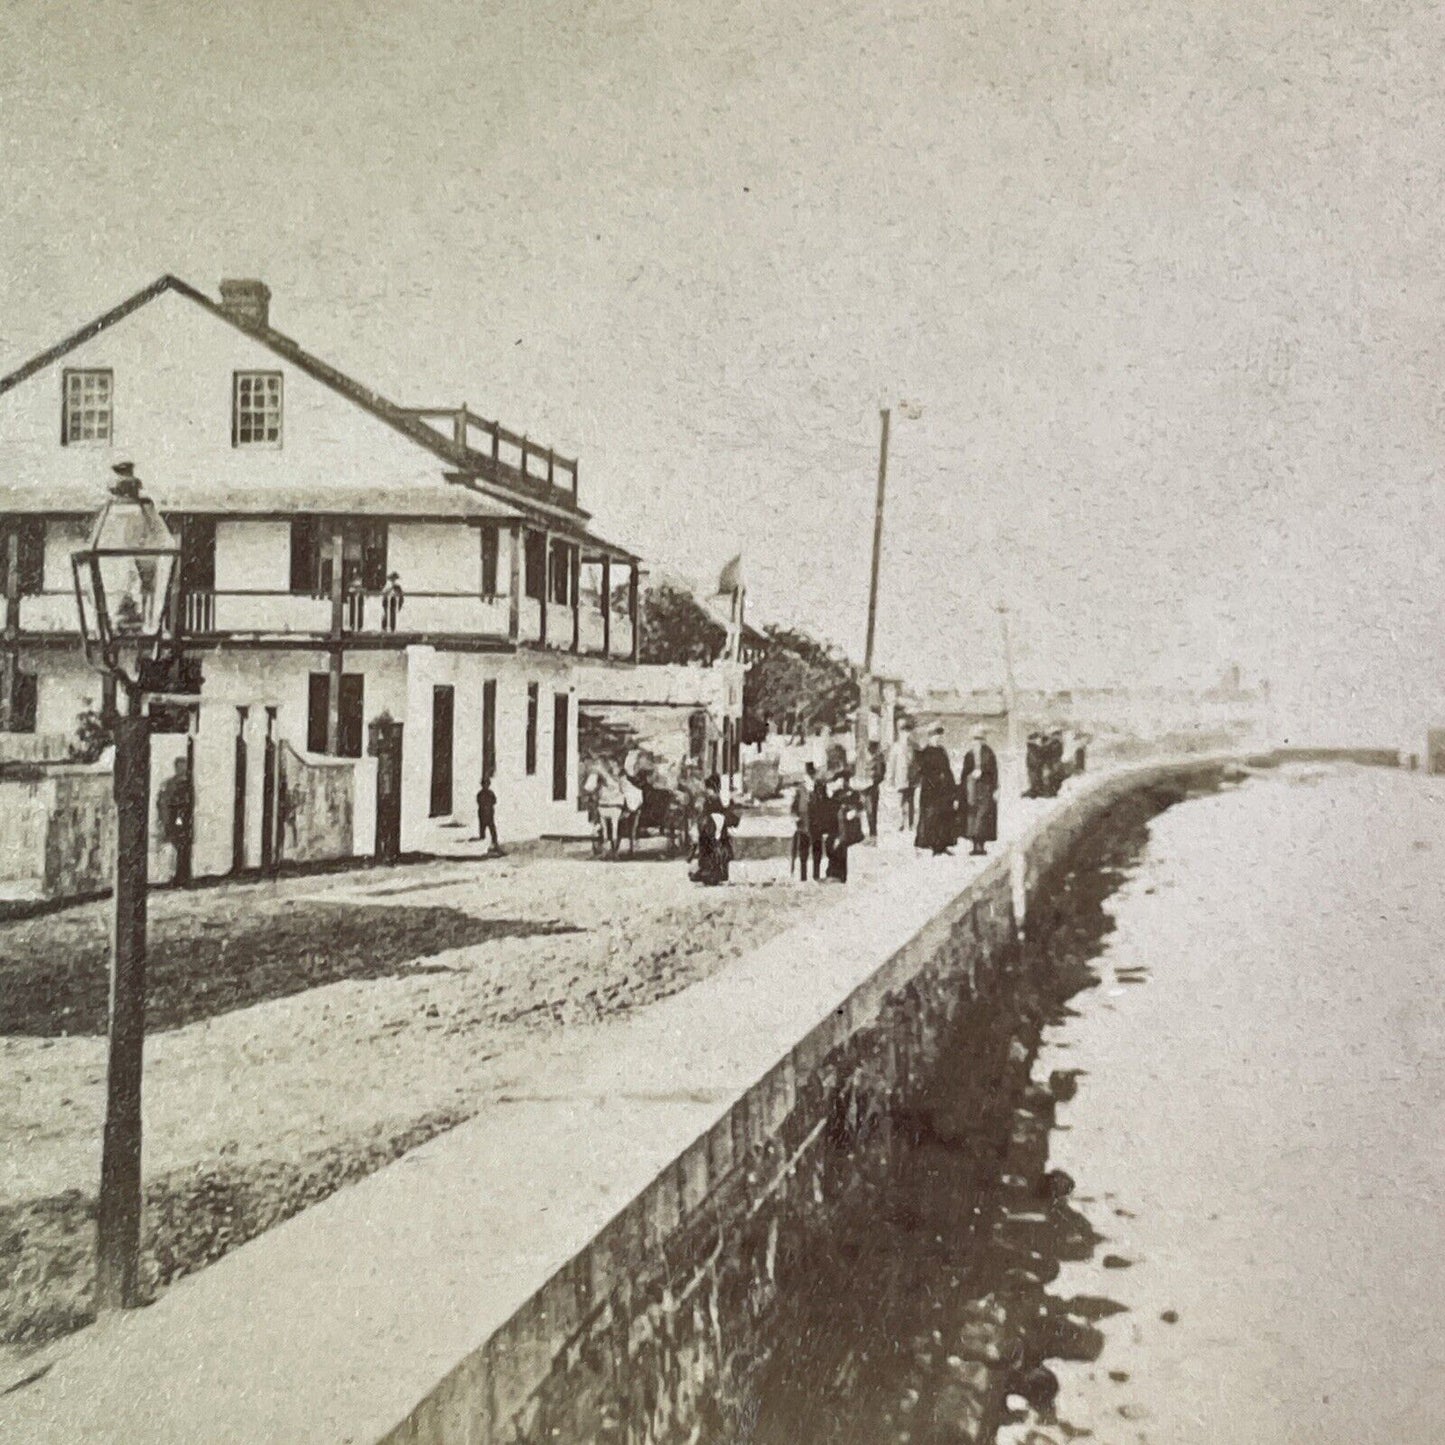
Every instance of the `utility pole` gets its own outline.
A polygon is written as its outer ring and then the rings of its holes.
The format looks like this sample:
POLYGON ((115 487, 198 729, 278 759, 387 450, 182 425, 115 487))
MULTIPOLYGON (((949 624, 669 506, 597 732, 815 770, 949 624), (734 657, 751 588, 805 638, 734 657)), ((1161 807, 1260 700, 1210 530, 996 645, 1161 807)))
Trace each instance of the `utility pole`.
POLYGON ((874 649, 889 436, 890 426, 890 408, 880 408, 881 432, 875 510, 864 666, 859 676, 857 712, 855 722, 855 772, 861 773, 867 756, 869 737, 869 722, 872 706, 874 649))
POLYGON ((1007 729, 1008 747, 1011 759, 1017 760, 1018 754, 1018 712, 1009 609, 1007 603, 999 602, 996 609, 1000 617, 1004 655, 1005 675, 1005 703, 1007 715, 1007 729))

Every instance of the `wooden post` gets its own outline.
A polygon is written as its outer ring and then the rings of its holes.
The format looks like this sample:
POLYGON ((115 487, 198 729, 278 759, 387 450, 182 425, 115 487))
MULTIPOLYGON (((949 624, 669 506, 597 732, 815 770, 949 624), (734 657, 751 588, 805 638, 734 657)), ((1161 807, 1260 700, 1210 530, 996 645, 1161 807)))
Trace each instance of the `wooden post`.
POLYGON ((553 485, 554 477, 555 455, 554 449, 549 446, 546 453, 547 459, 547 479, 549 486, 553 485))
POLYGON ((490 424, 491 442, 491 454, 494 461, 499 459, 500 439, 500 425, 495 421, 490 424))
POLYGON ((339 755, 340 704, 341 680, 343 670, 343 627, 346 602, 343 583, 344 538, 338 530, 332 537, 332 609, 326 747, 328 756, 339 755))
POLYGON ((523 435, 520 444, 520 452, 519 467, 522 479, 526 479, 528 475, 528 466, 529 444, 527 436, 523 435))
POLYGON ((5 543, 6 553, 6 613, 4 631, 5 642, 3 664, 3 671, 0 675, 0 730, 12 731, 15 724, 14 711, 18 683, 20 602, 19 579, 19 536, 16 527, 13 523, 6 535, 5 543))
POLYGON ((639 635, 639 565, 634 561, 630 566, 629 589, 629 613, 631 628, 630 660, 634 663, 638 662, 640 640, 639 635))
POLYGON ((141 1093, 145 1015, 146 911, 150 754, 149 721, 132 693, 127 714, 116 719, 113 784, 117 823, 109 1009, 107 1088, 97 1226, 96 1308, 101 1313, 139 1305, 138 1280, 142 1201, 141 1145, 142 1141, 141 1093))
POLYGON ((602 561, 601 585, 602 593, 603 642, 603 654, 605 658, 611 658, 611 562, 609 556, 603 556, 602 561))
POLYGON ((525 543, 526 529, 516 522, 510 529, 509 638, 515 646, 519 638, 523 551, 525 543))
POLYGON ((547 645, 548 631, 548 607, 551 577, 551 536, 544 530, 541 534, 543 541, 542 595, 539 606, 539 643, 543 646, 547 645))
POLYGON ((453 424, 454 444, 459 448, 465 448, 467 444, 467 437, 468 415, 465 404, 454 413, 453 424))
POLYGON ((580 642, 580 547, 571 547, 568 552, 570 593, 572 616, 572 639, 571 648, 574 653, 579 652, 580 642))

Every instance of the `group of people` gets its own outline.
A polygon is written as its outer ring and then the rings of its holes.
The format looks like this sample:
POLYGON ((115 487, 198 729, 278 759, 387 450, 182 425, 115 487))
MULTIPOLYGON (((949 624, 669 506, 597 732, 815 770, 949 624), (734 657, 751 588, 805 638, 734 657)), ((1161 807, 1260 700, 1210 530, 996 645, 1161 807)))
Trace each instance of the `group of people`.
POLYGON ((810 863, 813 880, 846 883, 848 875, 848 850, 863 841, 865 818, 872 818, 876 829, 876 783, 872 781, 864 795, 857 790, 846 762, 835 762, 822 777, 813 762, 805 764, 805 777, 795 790, 792 806, 794 823, 789 872, 796 866, 801 880, 808 880, 810 863))
POLYGON ((914 748, 907 733, 899 741, 908 750, 900 795, 900 826, 912 825, 914 791, 917 795, 917 826, 915 845, 936 855, 950 853, 960 838, 969 841, 971 855, 985 855, 987 844, 997 840, 999 773, 997 757, 981 728, 976 730, 957 779, 943 741, 944 727, 935 724, 923 746, 914 748))
POLYGON ((1075 733, 1075 749, 1072 761, 1067 763, 1063 731, 1056 728, 1051 730, 1030 732, 1026 744, 1025 761, 1027 781, 1026 797, 1054 797, 1071 772, 1082 772, 1084 768, 1084 741, 1081 735, 1075 733))

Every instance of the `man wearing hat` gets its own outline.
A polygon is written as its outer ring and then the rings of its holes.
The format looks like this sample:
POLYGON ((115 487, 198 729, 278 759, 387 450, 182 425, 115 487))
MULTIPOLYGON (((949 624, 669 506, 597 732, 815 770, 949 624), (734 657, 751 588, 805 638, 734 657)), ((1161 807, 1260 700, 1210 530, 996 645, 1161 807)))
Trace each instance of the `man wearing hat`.
POLYGON ((973 734, 973 745, 966 754, 963 763, 960 789, 964 802, 964 832, 971 843, 971 855, 986 854, 986 844, 996 840, 998 823, 997 800, 999 778, 996 754, 988 744, 984 730, 978 727, 973 734))
POLYGON ((943 745, 944 729, 940 723, 930 729, 927 743, 917 754, 917 770, 919 785, 918 825, 915 841, 917 848, 927 849, 936 855, 948 852, 955 841, 954 802, 955 789, 950 760, 943 745))

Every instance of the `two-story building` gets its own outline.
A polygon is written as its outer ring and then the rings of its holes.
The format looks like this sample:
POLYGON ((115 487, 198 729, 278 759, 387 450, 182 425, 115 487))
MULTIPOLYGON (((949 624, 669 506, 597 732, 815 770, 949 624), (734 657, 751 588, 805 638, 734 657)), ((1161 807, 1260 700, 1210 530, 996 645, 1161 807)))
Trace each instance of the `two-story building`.
POLYGON ((638 558, 594 534, 579 500, 578 464, 465 408, 403 408, 306 352, 269 323, 270 291, 259 281, 222 282, 218 301, 167 275, 0 380, 0 732, 52 740, 73 737, 80 713, 107 706, 101 681, 81 656, 70 560, 105 498, 114 462, 129 461, 181 541, 173 633, 204 671, 199 715, 186 721, 208 766, 223 773, 231 756, 234 817, 197 817, 198 871, 222 872, 261 861, 245 810, 265 806, 245 777, 245 749, 281 739, 306 754, 361 758, 376 718, 402 723, 402 847, 430 847, 441 828, 469 818, 479 776, 493 773, 503 826, 513 837, 576 827, 577 696, 607 691, 599 673, 636 662, 638 558))

